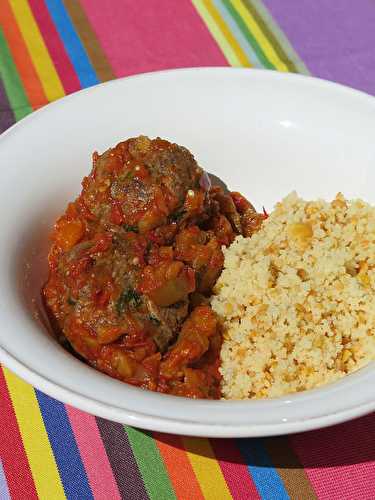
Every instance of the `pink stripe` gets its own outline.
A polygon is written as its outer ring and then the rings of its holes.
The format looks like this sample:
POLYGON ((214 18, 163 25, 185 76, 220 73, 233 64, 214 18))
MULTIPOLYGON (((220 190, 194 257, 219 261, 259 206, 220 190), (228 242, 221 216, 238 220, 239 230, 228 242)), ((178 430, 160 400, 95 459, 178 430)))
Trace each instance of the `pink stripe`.
POLYGON ((150 71, 171 68, 197 66, 228 66, 226 60, 190 1, 186 0, 81 0, 82 5, 117 77, 150 71))
POLYGON ((234 500, 259 500, 260 498, 259 494, 249 472, 248 468, 236 445, 234 440, 224 439, 211 439, 210 441, 216 457, 219 463, 224 476, 234 500))
POLYGON ((336 498, 343 500, 375 499, 375 413, 363 418, 344 424, 317 431, 291 436, 289 440, 300 460, 319 499, 320 500, 329 500, 336 498))
POLYGON ((86 472, 95 500, 122 500, 111 468, 96 422, 95 417, 67 405, 66 409, 86 472))
POLYGON ((29 0, 29 3, 37 23, 44 39, 47 48, 54 63, 66 93, 71 93, 81 89, 80 84, 71 62, 66 52, 63 44, 51 18, 48 10, 43 0, 29 0))

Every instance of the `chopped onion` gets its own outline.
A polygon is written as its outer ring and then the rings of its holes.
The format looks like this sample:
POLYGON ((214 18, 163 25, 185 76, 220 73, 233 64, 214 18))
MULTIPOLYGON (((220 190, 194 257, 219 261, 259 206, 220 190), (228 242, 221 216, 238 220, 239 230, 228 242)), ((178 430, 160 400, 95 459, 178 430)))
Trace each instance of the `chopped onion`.
POLYGON ((209 191, 211 188, 211 181, 209 176, 207 172, 205 171, 204 171, 200 179, 200 187, 206 191, 209 191))

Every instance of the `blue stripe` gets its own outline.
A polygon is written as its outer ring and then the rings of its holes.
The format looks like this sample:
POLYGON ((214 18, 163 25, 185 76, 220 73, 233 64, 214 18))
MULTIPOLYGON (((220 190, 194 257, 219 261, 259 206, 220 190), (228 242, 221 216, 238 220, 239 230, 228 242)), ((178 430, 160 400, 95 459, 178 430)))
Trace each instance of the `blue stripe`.
POLYGON ((2 462, 0 457, 0 499, 3 500, 11 500, 11 499, 4 471, 2 462))
POLYGON ((244 51, 252 65, 257 68, 264 68, 264 66, 259 60, 257 55, 252 47, 246 39, 242 32, 239 28, 237 24, 227 9, 227 7, 223 5, 222 0, 213 0, 214 4, 224 20, 237 40, 243 51, 244 51))
POLYGON ((237 441, 239 449, 245 460, 250 473, 262 500, 291 500, 279 475, 273 465, 260 439, 238 439, 237 441))
POLYGON ((64 488, 68 500, 93 500, 93 496, 74 436, 71 427, 64 405, 41 392, 36 390, 36 394, 45 426, 64 488))
POLYGON ((61 38, 67 52, 73 65, 81 85, 83 88, 91 86, 99 83, 96 73, 90 61, 78 35, 77 34, 69 16, 61 0, 44 0, 47 6, 53 21, 61 38))

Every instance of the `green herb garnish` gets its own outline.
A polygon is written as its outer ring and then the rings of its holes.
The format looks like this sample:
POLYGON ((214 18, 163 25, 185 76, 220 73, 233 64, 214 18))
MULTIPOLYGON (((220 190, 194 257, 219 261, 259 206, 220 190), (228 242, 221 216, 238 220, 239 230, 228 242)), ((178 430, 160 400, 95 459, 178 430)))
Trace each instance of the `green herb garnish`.
POLYGON ((76 302, 72 297, 68 297, 67 299, 67 303, 72 306, 73 306, 77 303, 76 302))
POLYGON ((129 170, 119 175, 118 179, 120 182, 124 182, 132 180, 134 177, 134 172, 131 170, 129 170))
POLYGON ((127 304, 132 307, 136 308, 137 307, 141 304, 141 298, 139 294, 133 289, 132 288, 128 288, 122 292, 119 297, 116 303, 116 310, 118 314, 118 315, 122 315, 124 311, 127 304))
POLYGON ((160 326, 161 322, 158 318, 153 315, 151 315, 150 314, 149 319, 154 325, 159 326, 160 326))
POLYGON ((128 232, 132 232, 137 233, 139 232, 138 226, 136 225, 122 224, 123 229, 128 232))
POLYGON ((186 210, 185 209, 181 209, 174 213, 170 214, 169 218, 171 222, 177 222, 186 214, 186 210))

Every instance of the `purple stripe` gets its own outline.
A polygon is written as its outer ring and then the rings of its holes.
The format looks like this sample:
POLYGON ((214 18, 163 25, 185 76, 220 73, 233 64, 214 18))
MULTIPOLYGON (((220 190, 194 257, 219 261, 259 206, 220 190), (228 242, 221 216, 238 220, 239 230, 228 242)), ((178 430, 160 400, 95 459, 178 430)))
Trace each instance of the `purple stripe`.
POLYGON ((313 75, 342 83, 375 95, 375 0, 362 0, 358 1, 348 0, 333 1, 329 0, 262 0, 266 5, 286 35, 296 51, 307 65, 313 75))
POLYGON ((97 417, 96 419, 101 436, 121 495, 121 498, 127 500, 148 500, 148 496, 146 492, 144 483, 141 476, 136 462, 126 433, 123 425, 97 417))
POLYGON ((0 78, 0 133, 1 133, 11 126, 15 121, 14 115, 11 109, 11 107, 7 98, 4 87, 0 78))
POLYGON ((4 471, 3 466, 1 459, 0 460, 0 499, 3 500, 11 500, 11 499, 4 471))

